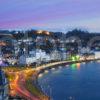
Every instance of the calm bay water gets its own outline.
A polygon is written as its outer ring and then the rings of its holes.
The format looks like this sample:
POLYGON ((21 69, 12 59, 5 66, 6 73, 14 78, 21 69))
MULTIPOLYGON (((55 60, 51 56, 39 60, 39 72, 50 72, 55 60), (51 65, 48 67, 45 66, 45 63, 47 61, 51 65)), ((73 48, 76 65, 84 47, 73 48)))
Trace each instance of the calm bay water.
POLYGON ((53 100, 100 100, 100 63, 94 62, 90 62, 92 63, 73 64, 68 66, 66 65, 61 68, 61 67, 54 70, 50 70, 47 74, 43 74, 43 77, 40 77, 38 80, 39 84, 44 92, 45 94, 49 95, 52 99, 53 100))

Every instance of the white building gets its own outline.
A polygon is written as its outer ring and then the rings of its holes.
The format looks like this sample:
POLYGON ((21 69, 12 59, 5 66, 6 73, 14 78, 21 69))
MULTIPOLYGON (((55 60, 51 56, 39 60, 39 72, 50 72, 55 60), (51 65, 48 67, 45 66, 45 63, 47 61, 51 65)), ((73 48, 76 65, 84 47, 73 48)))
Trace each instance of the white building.
POLYGON ((13 56, 13 58, 10 58, 6 59, 9 64, 14 65, 16 62, 17 64, 17 58, 16 60, 13 56))
POLYGON ((35 62, 39 63, 39 65, 42 61, 46 62, 46 60, 49 61, 50 60, 50 56, 45 53, 47 52, 40 50, 42 49, 38 49, 35 51, 31 51, 30 53, 31 54, 27 56, 25 55, 20 56, 19 60, 19 64, 23 64, 21 65, 27 64, 31 64, 35 62), (35 54, 33 53, 35 52, 35 54))
POLYGON ((59 52, 57 50, 53 50, 55 51, 51 52, 50 56, 51 60, 61 60, 61 56, 59 52))
POLYGON ((100 51, 95 51, 94 54, 95 52, 95 57, 96 59, 100 58, 100 51))
POLYGON ((35 62, 36 62, 36 57, 34 57, 22 55, 23 56, 20 56, 19 60, 19 64, 23 65, 27 64, 31 64, 35 62))
MULTIPOLYGON (((30 53, 31 54, 27 56, 25 55, 20 56, 19 60, 19 64, 23 64, 21 65, 27 64, 31 64, 36 62, 37 64, 41 64, 41 62, 50 62, 52 60, 61 60, 61 53, 56 50, 55 50, 49 54, 46 54, 46 52, 40 49, 35 50, 37 51, 31 51, 30 53), (35 54, 33 53, 35 52, 35 54)), ((63 55, 66 60, 66 54, 63 54, 63 55)))
POLYGON ((86 47, 84 47, 80 49, 80 53, 82 54, 86 53, 90 53, 91 49, 90 51, 90 48, 86 47))

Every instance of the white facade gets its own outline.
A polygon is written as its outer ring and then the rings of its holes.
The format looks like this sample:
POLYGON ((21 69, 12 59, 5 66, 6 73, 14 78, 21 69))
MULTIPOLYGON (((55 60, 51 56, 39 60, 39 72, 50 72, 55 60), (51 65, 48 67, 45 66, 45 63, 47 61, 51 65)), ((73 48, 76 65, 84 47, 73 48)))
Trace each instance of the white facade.
POLYGON ((61 56, 59 52, 56 50, 54 51, 50 54, 51 61, 52 60, 61 60, 61 56))
POLYGON ((36 62, 36 57, 27 57, 23 55, 21 56, 20 56, 19 60, 19 64, 23 64, 22 65, 26 64, 30 64, 36 62))
POLYGON ((38 49, 37 51, 36 49, 36 59, 41 59, 41 60, 45 58, 46 56, 46 52, 41 50, 42 49, 38 49))
MULTIPOLYGON (((49 61, 50 59, 50 55, 47 55, 46 52, 39 49, 35 51, 35 55, 33 55, 33 54, 29 56, 25 56, 25 55, 20 56, 19 60, 19 64, 23 64, 22 65, 26 64, 30 64, 36 62, 41 63, 41 61, 47 61, 45 60, 49 61)), ((34 52, 34 51, 33 50, 33 52, 34 52)), ((31 53, 32 53, 32 52, 31 51, 31 53)))
POLYGON ((14 65, 16 62, 17 64, 17 59, 13 58, 10 58, 6 59, 8 63, 14 65))
POLYGON ((41 62, 41 61, 45 62, 49 62, 51 59, 50 55, 48 54, 46 54, 46 52, 41 50, 37 50, 36 53, 36 58, 37 62, 41 62))
POLYGON ((96 59, 100 58, 100 51, 95 51, 94 54, 95 52, 95 57, 96 59))
POLYGON ((81 47, 80 53, 84 54, 85 53, 90 53, 90 48, 86 47, 88 48, 83 47, 82 49, 81 47))
POLYGON ((26 64, 30 64, 36 62, 36 57, 27 57, 26 60, 26 64))
MULTIPOLYGON (((27 64, 31 64, 35 62, 39 63, 39 64, 43 61, 44 62, 48 62, 52 60, 61 60, 61 54, 56 50, 49 54, 46 54, 46 52, 40 49, 37 49, 35 52, 35 54, 34 56, 32 53, 35 51, 32 52, 31 51, 31 55, 30 56, 26 56, 24 55, 20 56, 19 60, 19 64, 24 64, 22 65, 27 64)), ((63 56, 65 60, 66 58, 66 53, 63 53, 63 56)))

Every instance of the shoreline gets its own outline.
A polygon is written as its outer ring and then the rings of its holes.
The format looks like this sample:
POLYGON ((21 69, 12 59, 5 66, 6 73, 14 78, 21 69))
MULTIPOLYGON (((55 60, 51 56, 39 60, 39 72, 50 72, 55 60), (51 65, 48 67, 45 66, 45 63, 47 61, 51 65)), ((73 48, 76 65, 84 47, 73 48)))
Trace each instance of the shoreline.
MULTIPOLYGON (((44 95, 47 95, 43 92, 45 91, 42 91, 39 84, 38 83, 38 79, 39 75, 45 72, 45 70, 48 70, 53 68, 57 68, 61 65, 69 64, 67 65, 77 63, 87 62, 100 60, 100 59, 94 59, 90 60, 86 60, 76 61, 72 61, 66 62, 68 61, 63 61, 59 62, 51 63, 51 67, 49 64, 45 65, 46 66, 45 68, 44 65, 40 67, 44 67, 43 68, 38 67, 41 69, 37 70, 38 71, 36 77, 35 75, 36 79, 34 80, 30 80, 37 83, 33 85, 38 88, 40 92, 41 91, 44 95)), ((47 97, 49 97, 49 99, 47 100, 50 100, 50 98, 48 95, 47 97)), ((34 76, 34 75, 33 74, 33 76, 34 76)))
POLYGON ((39 67, 38 66, 36 70, 38 71, 38 75, 42 73, 44 73, 45 70, 48 70, 54 68, 57 68, 61 65, 69 64, 67 65, 72 64, 86 62, 96 61, 100 60, 100 59, 90 59, 92 60, 87 60, 73 61, 63 61, 51 63, 44 65, 43 65, 39 67), (55 66, 56 67, 54 67, 54 66, 55 66))
MULTIPOLYGON (((25 75, 27 76, 23 79, 25 79, 25 84, 26 82, 25 86, 22 87, 26 89, 25 90, 29 91, 30 95, 31 95, 36 98, 38 98, 36 100, 50 100, 50 97, 43 92, 38 83, 38 78, 40 74, 45 72, 45 70, 48 70, 54 68, 58 68, 59 66, 67 64, 67 65, 77 63, 87 62, 100 60, 100 59, 91 59, 89 60, 72 61, 62 61, 50 63, 43 65, 39 66, 36 68, 32 68, 32 67, 27 69, 27 67, 21 71, 14 70, 16 71, 12 73, 16 74, 14 73, 19 73, 23 75, 25 75)), ((29 99, 31 100, 35 100, 36 99, 31 98, 33 99, 29 99)), ((21 80, 19 80, 19 83, 21 83, 21 80)), ((28 96, 24 95, 22 96, 26 97, 28 96)), ((20 87, 20 84, 16 84, 19 85, 20 87)), ((18 95, 21 96, 21 94, 18 95)), ((21 90, 21 87, 20 88, 21 90)))

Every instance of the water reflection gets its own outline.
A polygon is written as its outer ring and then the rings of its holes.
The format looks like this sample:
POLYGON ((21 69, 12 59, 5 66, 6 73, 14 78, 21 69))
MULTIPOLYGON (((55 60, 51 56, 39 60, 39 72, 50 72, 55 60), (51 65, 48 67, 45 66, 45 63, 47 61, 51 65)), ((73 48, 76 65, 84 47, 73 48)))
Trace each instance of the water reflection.
POLYGON ((60 68, 58 67, 59 68, 52 71, 51 69, 47 74, 44 74, 42 78, 41 76, 38 81, 40 82, 38 83, 42 86, 42 90, 47 94, 53 98, 52 100, 100 100, 100 63, 94 62, 90 63, 84 64, 77 63, 77 64, 68 65, 70 66, 66 68, 66 64, 65 67, 60 68), (72 71, 73 70, 75 71, 72 71))
POLYGON ((76 68, 76 64, 72 64, 71 67, 72 70, 75 70, 76 68))
POLYGON ((77 69, 80 69, 81 64, 79 63, 75 64, 77 65, 77 69))
POLYGON ((79 63, 75 63, 77 64, 71 64, 71 66, 72 70, 79 69, 80 69, 81 64, 79 63))

